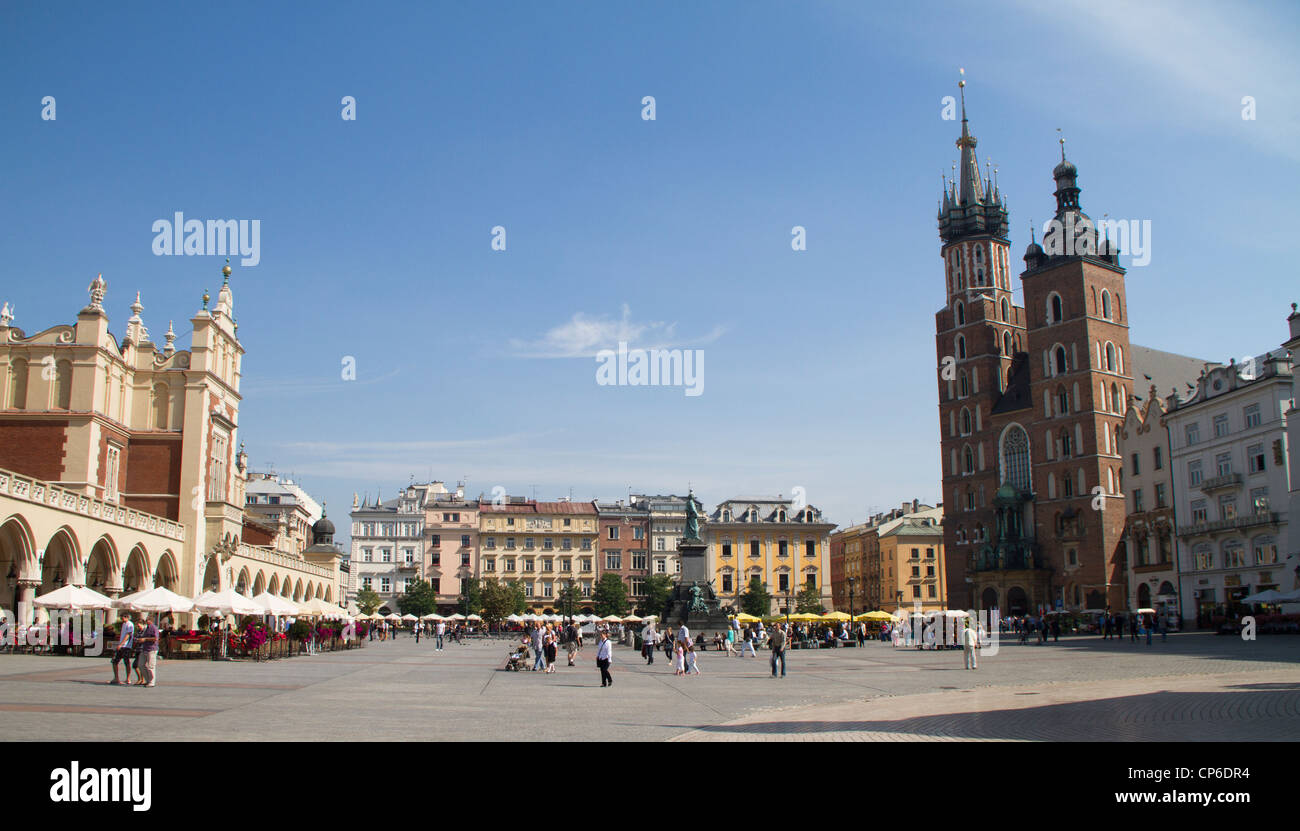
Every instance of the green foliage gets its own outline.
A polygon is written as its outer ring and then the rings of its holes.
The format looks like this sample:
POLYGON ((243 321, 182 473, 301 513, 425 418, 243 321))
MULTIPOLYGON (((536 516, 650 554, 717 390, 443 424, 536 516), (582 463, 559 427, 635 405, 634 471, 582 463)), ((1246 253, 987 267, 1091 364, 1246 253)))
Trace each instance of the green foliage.
POLYGON ((369 588, 362 588, 358 593, 356 597, 356 603, 361 612, 367 615, 371 614, 382 605, 382 600, 378 593, 369 588))
POLYGON ((603 617, 609 615, 626 615, 630 607, 627 597, 627 588, 618 574, 607 573, 602 575, 595 587, 593 594, 593 599, 597 616, 603 617))
POLYGON ((290 638, 297 640, 305 639, 309 637, 313 629, 310 619, 298 618, 291 626, 288 633, 290 638))
POLYGON ((752 576, 746 591, 741 598, 742 609, 748 614, 761 617, 770 613, 771 605, 771 596, 768 592, 764 583, 756 576, 752 576))
POLYGON ((826 610, 821 601, 820 593, 815 586, 809 585, 800 591, 796 598, 796 613, 803 613, 824 614, 826 610))
POLYGON ((437 595, 429 582, 425 580, 418 580, 408 586, 407 592, 398 598, 397 604, 402 614, 412 614, 418 617, 433 613, 437 607, 437 595))
POLYGON ((638 614, 642 616, 651 615, 662 617, 665 613, 672 594, 672 581, 666 574, 656 574, 647 578, 644 582, 645 597, 638 609, 638 614))
POLYGON ((483 594, 482 587, 478 579, 467 579, 463 581, 463 586, 461 598, 463 602, 466 595, 468 595, 467 611, 464 611, 465 614, 480 613, 483 607, 483 594))
POLYGON ((568 614, 571 608, 574 614, 578 614, 583 601, 581 593, 581 588, 576 584, 571 587, 566 584, 562 584, 556 598, 557 606, 557 610, 563 614, 568 614))
POLYGON ((479 586, 481 613, 487 623, 499 623, 511 614, 523 614, 527 607, 522 588, 516 582, 500 583, 494 580, 482 580, 479 586))

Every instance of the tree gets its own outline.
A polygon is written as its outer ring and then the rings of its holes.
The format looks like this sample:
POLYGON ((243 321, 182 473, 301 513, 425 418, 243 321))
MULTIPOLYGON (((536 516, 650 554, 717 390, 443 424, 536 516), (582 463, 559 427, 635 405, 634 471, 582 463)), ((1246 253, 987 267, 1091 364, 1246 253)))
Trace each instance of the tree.
POLYGON ((404 614, 412 614, 418 617, 433 613, 437 607, 437 594, 428 581, 418 580, 408 586, 406 593, 399 597, 397 603, 400 611, 404 614))
POLYGON ((802 613, 823 614, 825 609, 821 602, 821 596, 819 591, 815 585, 809 584, 799 592, 796 598, 796 613, 802 613))
POLYGON ((489 623, 499 623, 514 612, 513 595, 509 586, 500 583, 494 580, 484 580, 480 586, 482 615, 485 621, 489 623))
POLYGON ((478 579, 470 578, 466 578, 463 582, 461 598, 463 600, 466 594, 468 594, 468 610, 465 614, 480 613, 483 607, 483 593, 482 588, 478 579))
POLYGON ((580 587, 576 585, 570 586, 563 583, 556 597, 558 612, 568 615, 571 609, 574 614, 577 614, 583 600, 580 587))
POLYGON ((376 592, 369 588, 362 588, 358 593, 356 597, 356 603, 361 612, 367 615, 371 614, 382 605, 382 599, 376 592))
POLYGON ((639 606, 638 613, 643 616, 648 615, 653 615, 661 617, 665 614, 672 594, 672 581, 666 574, 656 574, 647 578, 644 582, 645 597, 639 606))
POLYGON ((769 615, 771 607, 771 596, 768 592, 765 585, 758 576, 752 576, 746 591, 742 596, 741 601, 743 610, 750 615, 759 616, 769 615))
POLYGON ((603 617, 609 615, 625 615, 628 611, 627 589, 619 575, 612 573, 607 573, 602 575, 595 588, 593 598, 597 616, 603 617))

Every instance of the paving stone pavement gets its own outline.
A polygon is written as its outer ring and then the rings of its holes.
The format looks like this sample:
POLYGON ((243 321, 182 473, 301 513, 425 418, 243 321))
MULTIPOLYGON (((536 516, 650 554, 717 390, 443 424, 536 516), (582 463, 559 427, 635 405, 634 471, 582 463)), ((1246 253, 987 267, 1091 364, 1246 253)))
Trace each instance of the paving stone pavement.
POLYGON ((573 669, 561 663, 556 674, 503 672, 508 642, 488 638, 436 652, 431 642, 402 638, 345 652, 266 662, 160 661, 158 688, 108 687, 111 669, 106 659, 0 654, 0 735, 9 740, 172 740, 176 741, 319 740, 892 740, 1231 740, 1300 739, 1300 637, 1272 636, 1253 641, 1188 632, 1152 644, 1071 638, 1046 646, 1003 643, 997 655, 984 655, 976 672, 963 670, 961 651, 925 652, 869 643, 866 648, 792 651, 785 679, 772 679, 767 660, 703 653, 698 676, 676 677, 662 654, 648 667, 634 650, 616 649, 613 688, 601 689, 591 644, 573 669))

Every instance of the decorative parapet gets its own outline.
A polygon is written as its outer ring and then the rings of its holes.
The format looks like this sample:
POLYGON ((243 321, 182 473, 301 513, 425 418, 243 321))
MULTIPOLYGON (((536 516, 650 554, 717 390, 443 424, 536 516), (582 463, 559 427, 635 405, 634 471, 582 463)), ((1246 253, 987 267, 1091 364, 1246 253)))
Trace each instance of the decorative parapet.
POLYGON ((178 542, 185 542, 185 526, 175 521, 63 488, 51 483, 31 478, 0 468, 0 494, 25 501, 169 538, 178 542))

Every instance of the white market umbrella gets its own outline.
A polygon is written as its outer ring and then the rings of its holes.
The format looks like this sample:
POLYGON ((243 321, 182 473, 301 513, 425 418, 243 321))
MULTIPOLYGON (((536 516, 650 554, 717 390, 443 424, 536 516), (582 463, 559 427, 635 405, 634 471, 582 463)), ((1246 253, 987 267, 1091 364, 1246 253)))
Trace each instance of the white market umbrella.
POLYGON ((420 618, 421 620, 430 621, 440 621, 445 619, 436 612, 425 615, 420 618))
POLYGON ((482 619, 480 615, 476 614, 470 614, 467 618, 467 620, 472 621, 481 621, 482 619))
POLYGON ((392 622, 401 622, 401 617, 395 613, 391 613, 388 615, 383 617, 383 619, 392 622))
POLYGON ((407 613, 401 617, 401 620, 409 622, 417 622, 420 618, 411 613, 407 613))
POLYGON ((611 614, 599 619, 605 622, 621 622, 622 620, 619 616, 611 614))
POLYGON ((1300 601, 1300 587, 1278 595, 1277 602, 1291 602, 1300 601))
POLYGON ((208 614, 233 615, 241 616, 246 615, 260 615, 264 614, 262 606, 230 588, 220 592, 205 592, 194 599, 193 611, 208 614))
POLYGON ((113 603, 116 608, 137 612, 176 613, 190 612, 194 605, 193 601, 163 587, 157 587, 134 593, 125 597, 119 598, 113 603))
POLYGON ((1268 589, 1242 598, 1242 603, 1277 603, 1282 596, 1282 593, 1272 589, 1268 589))
POLYGON ((520 622, 524 619, 517 614, 512 614, 507 616, 506 620, 510 622, 520 622))
POLYGON ((622 619, 622 622, 629 623, 639 622, 643 622, 644 619, 634 614, 626 617, 622 619))
POLYGON ((465 615, 457 613, 446 618, 450 620, 455 620, 462 621, 466 619, 465 615))
POLYGON ((113 599, 83 586, 66 585, 61 588, 35 598, 33 602, 36 606, 44 608, 65 609, 72 611, 78 611, 86 609, 97 610, 107 610, 113 608, 113 599))
POLYGON ((253 597, 252 601, 264 609, 264 613, 279 617, 288 616, 297 616, 299 612, 297 605, 279 596, 265 591, 253 597))

